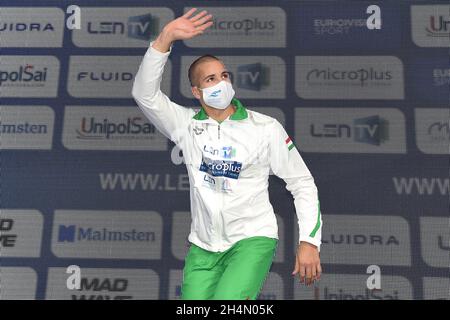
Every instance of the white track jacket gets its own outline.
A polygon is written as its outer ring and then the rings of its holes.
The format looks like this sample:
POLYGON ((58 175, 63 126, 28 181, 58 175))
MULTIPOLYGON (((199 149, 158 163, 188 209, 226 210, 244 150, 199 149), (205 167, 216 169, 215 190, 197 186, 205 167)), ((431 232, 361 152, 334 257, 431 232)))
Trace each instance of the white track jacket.
POLYGON ((166 54, 152 47, 152 41, 144 56, 134 80, 132 94, 139 108, 161 133, 171 140, 182 150, 188 173, 190 185, 191 221, 189 241, 206 250, 216 252, 222 252, 228 249, 239 240, 254 236, 265 236, 278 239, 278 226, 272 205, 269 201, 268 180, 270 174, 274 174, 286 181, 286 188, 293 195, 299 228, 299 240, 315 244, 320 251, 322 221, 318 196, 318 191, 313 178, 297 149, 281 124, 273 117, 248 109, 235 96, 232 101, 236 111, 221 123, 209 117, 202 107, 196 110, 176 104, 159 89, 165 64, 173 47, 166 54))

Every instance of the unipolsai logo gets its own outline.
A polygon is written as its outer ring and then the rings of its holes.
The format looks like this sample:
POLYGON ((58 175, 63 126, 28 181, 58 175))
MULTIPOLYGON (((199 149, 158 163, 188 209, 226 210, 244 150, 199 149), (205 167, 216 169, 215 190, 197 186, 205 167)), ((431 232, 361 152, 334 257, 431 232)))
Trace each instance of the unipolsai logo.
POLYGON ((0 86, 5 87, 12 86, 16 87, 21 86, 28 86, 40 87, 44 86, 47 79, 47 67, 38 67, 32 64, 25 64, 20 66, 15 70, 8 71, 4 70, 0 70, 0 86))
POLYGON ((118 139, 127 136, 128 139, 134 136, 137 140, 137 135, 142 136, 152 136, 156 134, 155 126, 142 117, 129 117, 122 121, 115 121, 106 117, 98 118, 93 115, 89 117, 82 117, 81 120, 80 127, 76 129, 77 139, 87 140, 118 139))
POLYGON ((448 14, 445 15, 436 13, 429 16, 427 25, 425 28, 426 32, 429 37, 438 38, 444 38, 448 39, 450 34, 450 15, 448 14))
POLYGON ((27 56, 13 55, 9 56, 3 55, 0 70, 0 85, 2 89, 2 97, 56 97, 57 95, 59 80, 59 61, 57 57, 48 55, 44 56, 33 55, 27 56))
POLYGON ((413 5, 411 8, 411 17, 412 39, 417 46, 424 47, 449 47, 450 43, 449 41, 450 31, 450 5, 413 5))

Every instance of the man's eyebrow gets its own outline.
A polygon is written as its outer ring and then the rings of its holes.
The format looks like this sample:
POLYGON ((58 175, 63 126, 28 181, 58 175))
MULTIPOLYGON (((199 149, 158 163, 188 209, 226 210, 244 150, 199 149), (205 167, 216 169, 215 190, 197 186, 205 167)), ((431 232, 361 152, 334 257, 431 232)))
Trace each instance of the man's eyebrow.
MULTIPOLYGON (((216 74, 211 74, 207 76, 202 79, 204 80, 211 76, 214 76, 216 74)), ((227 73, 231 73, 229 71, 225 70, 224 72, 223 70, 221 74, 227 73)))

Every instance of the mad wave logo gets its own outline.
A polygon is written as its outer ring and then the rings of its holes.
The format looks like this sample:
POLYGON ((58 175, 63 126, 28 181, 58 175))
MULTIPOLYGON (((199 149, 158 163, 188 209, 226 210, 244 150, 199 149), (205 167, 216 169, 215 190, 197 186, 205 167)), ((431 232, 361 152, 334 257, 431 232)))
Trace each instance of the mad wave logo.
POLYGON ((106 228, 96 229, 89 227, 78 227, 75 225, 59 225, 58 234, 58 242, 85 242, 83 241, 92 242, 155 242, 155 232, 139 231, 135 229, 123 231, 124 230, 110 230, 106 228))
POLYGON ((13 226, 14 222, 14 220, 10 219, 0 219, 0 248, 10 247, 14 247, 16 243, 18 235, 16 233, 12 233, 13 226))
POLYGON ((199 170, 207 173, 215 177, 221 176, 236 179, 238 179, 242 166, 242 163, 236 161, 216 160, 211 159, 207 157, 203 156, 201 164, 199 170))
POLYGON ((93 22, 91 21, 87 23, 87 32, 90 34, 99 35, 99 34, 103 35, 107 34, 114 35, 118 34, 122 35, 126 34, 130 38, 138 39, 146 41, 150 40, 152 36, 156 35, 158 31, 157 28, 159 24, 159 19, 153 17, 150 13, 145 15, 135 16, 129 17, 127 22, 125 23, 121 21, 103 21, 93 22))
MULTIPOLYGON (((98 120, 93 116, 89 118, 83 117, 81 120, 80 128, 76 130, 78 139, 84 139, 88 140, 95 139, 117 139, 122 137, 125 135, 154 135, 156 131, 154 126, 141 117, 128 118, 124 121, 112 121, 111 119, 105 118, 98 120)), ((138 139, 138 136, 133 138, 138 139)), ((139 138, 145 138, 144 136, 139 138)))
POLYGON ((267 87, 270 85, 269 68, 261 63, 255 63, 253 64, 242 65, 237 68, 237 76, 236 83, 239 88, 256 91, 260 91, 263 87, 267 87))
POLYGON ((83 267, 79 268, 79 273, 69 274, 66 268, 49 268, 48 272, 46 294, 46 299, 53 300, 53 299, 84 300, 118 300, 129 299, 148 300, 157 299, 159 295, 158 285, 159 283, 159 276, 154 270, 134 269, 104 268, 87 268, 83 267), (153 287, 153 291, 148 289, 153 287))
POLYGON ((80 295, 72 294, 72 300, 120 300, 131 299, 134 297, 131 295, 119 294, 127 291, 129 284, 129 280, 125 278, 88 278, 82 277, 80 283, 80 287, 79 291, 92 291, 93 294, 88 295, 84 294, 80 295))
POLYGON ((320 125, 310 124, 310 133, 312 137, 327 138, 353 138, 354 141, 364 143, 380 146, 379 145, 385 142, 389 139, 389 124, 387 120, 377 115, 363 118, 355 119, 352 126, 342 123, 327 123, 320 125))

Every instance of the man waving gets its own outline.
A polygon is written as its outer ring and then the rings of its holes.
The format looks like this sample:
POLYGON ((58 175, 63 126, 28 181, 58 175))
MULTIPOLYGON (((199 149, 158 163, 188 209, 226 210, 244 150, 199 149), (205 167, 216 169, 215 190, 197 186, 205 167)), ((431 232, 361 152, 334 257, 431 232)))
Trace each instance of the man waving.
POLYGON ((202 34, 212 25, 212 15, 204 11, 193 15, 197 8, 193 8, 180 17, 168 23, 147 50, 134 80, 132 94, 138 106, 159 131, 176 144, 182 150, 189 177, 192 221, 188 239, 191 245, 187 254, 183 271, 182 299, 256 299, 268 275, 278 244, 278 225, 268 194, 269 175, 273 173, 284 180, 287 188, 293 196, 299 227, 299 239, 293 275, 299 274, 300 281, 309 285, 321 276, 320 252, 322 221, 317 188, 313 178, 295 145, 281 124, 274 118, 249 109, 236 96, 228 69, 218 57, 208 54, 200 57, 191 64, 188 73, 192 93, 202 107, 197 111, 177 104, 169 99, 160 89, 162 74, 174 41, 189 39, 202 34))

